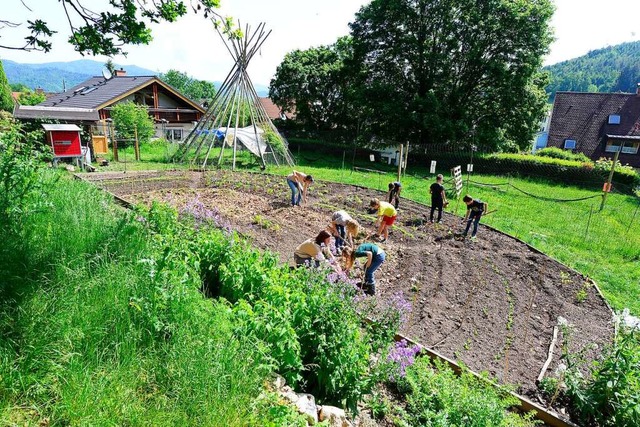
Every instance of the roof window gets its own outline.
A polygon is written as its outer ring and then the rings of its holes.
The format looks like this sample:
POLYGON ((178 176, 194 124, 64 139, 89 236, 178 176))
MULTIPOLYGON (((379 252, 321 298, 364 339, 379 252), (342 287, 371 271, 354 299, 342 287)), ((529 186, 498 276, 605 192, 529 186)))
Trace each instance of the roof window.
POLYGON ((81 95, 85 95, 92 92, 98 88, 96 87, 91 87, 87 88, 80 93, 81 95))
POLYGON ((570 139, 565 139, 564 144, 564 149, 568 149, 572 150, 576 148, 576 140, 570 139))
POLYGON ((612 114, 608 116, 608 124, 620 124, 620 115, 614 114, 612 114))

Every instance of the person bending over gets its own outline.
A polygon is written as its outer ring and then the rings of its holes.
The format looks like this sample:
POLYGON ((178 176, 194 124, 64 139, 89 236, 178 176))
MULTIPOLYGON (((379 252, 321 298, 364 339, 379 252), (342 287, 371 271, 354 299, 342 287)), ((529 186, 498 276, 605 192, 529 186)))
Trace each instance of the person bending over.
POLYGON ((349 248, 348 247, 343 250, 342 255, 345 261, 345 272, 348 273, 352 267, 356 258, 361 257, 366 257, 366 261, 364 267, 365 278, 363 288, 364 292, 369 295, 375 295, 375 271, 385 262, 386 255, 383 249, 372 243, 363 243, 355 249, 349 248))
POLYGON ((463 197, 463 201, 467 206, 467 210, 463 222, 466 222, 466 227, 462 237, 467 237, 467 235, 472 222, 474 226, 471 237, 471 239, 475 239, 478 227, 478 224, 483 213, 487 212, 488 204, 478 199, 473 199, 470 195, 466 195, 463 197))
POLYGON ((287 182, 292 192, 291 198, 291 202, 292 206, 300 206, 301 201, 306 204, 307 198, 307 191, 310 184, 314 182, 313 176, 302 173, 293 169, 293 172, 287 176, 287 182))
POLYGON ((378 227, 378 235, 382 237, 381 242, 385 242, 388 237, 389 228, 393 225, 396 220, 397 216, 397 212, 393 205, 389 203, 376 199, 372 199, 370 203, 370 207, 377 210, 378 217, 375 226, 378 227))
POLYGON ((402 188, 402 186, 400 182, 393 182, 388 184, 388 203, 392 203, 396 209, 398 209, 399 203, 399 199, 402 188))
POLYGON ((294 251, 294 261, 297 267, 298 266, 306 265, 314 267, 319 267, 323 261, 330 263, 335 270, 336 266, 335 260, 329 249, 329 247, 331 236, 326 230, 322 230, 315 238, 309 239, 300 244, 294 251))
POLYGON ((340 210, 332 213, 332 221, 329 227, 329 230, 334 237, 336 242, 335 246, 338 253, 342 250, 347 240, 349 246, 353 247, 353 238, 357 236, 359 229, 359 225, 345 210, 340 210))

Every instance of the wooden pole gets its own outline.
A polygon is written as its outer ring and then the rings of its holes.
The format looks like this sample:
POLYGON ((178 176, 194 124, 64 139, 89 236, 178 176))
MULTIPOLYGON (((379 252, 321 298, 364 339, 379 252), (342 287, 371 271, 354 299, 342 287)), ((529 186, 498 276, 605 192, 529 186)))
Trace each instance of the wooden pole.
POLYGON ((592 217, 593 211, 593 204, 590 209, 587 225, 586 227, 584 239, 586 240, 587 239, 590 223, 592 217))
POLYGON ((403 177, 406 176, 406 172, 408 164, 409 143, 409 142, 410 141, 407 141, 405 154, 404 161, 403 177))
POLYGON ((603 190, 602 200, 599 211, 602 211, 604 207, 607 195, 611 188, 612 179, 614 174, 616 164, 617 164, 620 152, 621 152, 624 146, 624 142, 622 142, 615 154, 610 172, 608 178, 607 182, 603 190))
POLYGON ((113 153, 114 161, 119 161, 118 156, 118 149, 117 140, 115 137, 115 132, 113 128, 113 125, 111 125, 111 133, 112 139, 113 153))
POLYGON ((403 144, 400 144, 399 148, 398 165, 397 179, 399 183, 401 180, 402 167, 403 159, 403 144))
POLYGON ((134 144, 135 157, 136 161, 140 161, 140 151, 138 138, 137 127, 136 125, 134 128, 134 144))

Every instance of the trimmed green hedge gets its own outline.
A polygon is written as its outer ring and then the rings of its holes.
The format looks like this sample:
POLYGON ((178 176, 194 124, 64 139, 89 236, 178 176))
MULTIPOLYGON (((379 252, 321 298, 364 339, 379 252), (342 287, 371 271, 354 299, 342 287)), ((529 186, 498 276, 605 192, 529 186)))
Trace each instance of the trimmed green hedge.
MULTIPOLYGON (((601 187, 608 177, 609 171, 598 168, 593 162, 584 162, 523 154, 497 153, 499 154, 476 154, 473 159, 474 167, 474 172, 492 174, 511 174, 523 176, 542 177, 561 182, 586 185, 592 187, 601 187)), ((464 167, 469 161, 469 155, 460 153, 434 153, 430 154, 413 155, 413 160, 426 164, 431 160, 437 160, 439 170, 460 165, 464 167)), ((632 169, 619 168, 614 172, 613 181, 619 191, 631 192, 640 185, 640 176, 632 169)))

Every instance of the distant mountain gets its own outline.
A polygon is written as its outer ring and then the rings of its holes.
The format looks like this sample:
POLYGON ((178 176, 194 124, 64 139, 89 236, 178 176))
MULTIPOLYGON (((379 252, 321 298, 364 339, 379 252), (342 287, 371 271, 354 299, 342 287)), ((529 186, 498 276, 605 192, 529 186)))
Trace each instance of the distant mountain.
MULTIPOLYGON (((79 60, 67 62, 54 62, 35 64, 18 63, 10 60, 2 60, 9 84, 22 83, 33 89, 41 88, 48 92, 63 92, 63 84, 68 89, 92 77, 101 75, 104 63, 99 61, 89 60, 79 60)), ((133 65, 126 65, 114 64, 117 69, 122 68, 127 71, 127 75, 134 76, 142 76, 157 75, 161 73, 133 65)), ((268 86, 256 84, 255 88, 259 96, 268 96, 268 86)), ((223 82, 213 82, 218 89, 223 82)))
POLYGON ((556 91, 599 92, 623 92, 632 93, 636 91, 636 86, 640 81, 640 41, 634 41, 591 51, 583 56, 548 66, 544 68, 550 75, 550 82, 546 89, 551 99, 553 99, 556 91))
MULTIPOLYGON (((7 60, 2 61, 9 83, 22 83, 29 87, 34 89, 41 88, 48 92, 61 92, 64 87, 69 88, 74 86, 91 77, 100 75, 104 66, 103 62, 91 60, 79 60, 68 62, 55 62, 36 64, 25 64, 7 60)), ((153 71, 133 65, 121 65, 115 64, 117 68, 124 68, 128 75, 156 75, 157 73, 153 71)))

